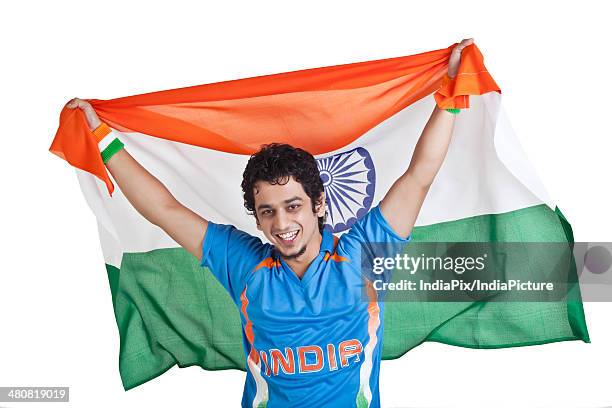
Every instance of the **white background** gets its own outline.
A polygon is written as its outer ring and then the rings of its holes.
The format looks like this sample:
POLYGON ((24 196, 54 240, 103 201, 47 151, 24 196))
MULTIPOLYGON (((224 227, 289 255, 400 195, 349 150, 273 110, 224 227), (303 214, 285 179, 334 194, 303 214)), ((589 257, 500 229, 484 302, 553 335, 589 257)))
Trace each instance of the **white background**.
MULTIPOLYGON (((81 194, 72 167, 47 151, 57 128, 60 109, 72 97, 107 99, 152 91, 313 67, 400 56, 446 47, 464 37, 474 37, 485 57, 486 65, 502 88, 506 110, 528 155, 550 193, 573 226, 576 241, 611 241, 610 189, 612 134, 608 117, 612 115, 609 11, 604 1, 502 2, 481 1, 357 2, 218 2, 214 5, 176 1, 131 3, 107 0, 98 2, 39 1, 4 4, 0 12, 2 148, 1 166, 2 262, 0 269, 0 386, 70 386, 71 407, 168 407, 239 406, 245 373, 237 371, 206 372, 197 367, 173 368, 161 377, 125 393, 118 373, 118 334, 95 221, 81 194)), ((609 377, 612 358, 611 303, 585 303, 592 344, 570 342, 502 350, 473 350, 426 343, 398 360, 382 362, 381 395, 383 407, 520 407, 600 407, 612 404, 609 377)), ((1 403, 0 407, 32 405, 1 403)))

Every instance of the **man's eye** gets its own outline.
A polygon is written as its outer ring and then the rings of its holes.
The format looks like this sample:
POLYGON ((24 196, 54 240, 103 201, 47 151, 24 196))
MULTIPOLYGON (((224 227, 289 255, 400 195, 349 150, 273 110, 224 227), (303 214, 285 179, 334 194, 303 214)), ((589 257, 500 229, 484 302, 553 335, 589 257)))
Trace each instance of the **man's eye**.
POLYGON ((260 213, 263 215, 269 215, 273 212, 270 210, 264 210, 260 213))
POLYGON ((288 207, 290 210, 294 210, 299 208, 301 206, 298 204, 295 204, 291 205, 288 207))

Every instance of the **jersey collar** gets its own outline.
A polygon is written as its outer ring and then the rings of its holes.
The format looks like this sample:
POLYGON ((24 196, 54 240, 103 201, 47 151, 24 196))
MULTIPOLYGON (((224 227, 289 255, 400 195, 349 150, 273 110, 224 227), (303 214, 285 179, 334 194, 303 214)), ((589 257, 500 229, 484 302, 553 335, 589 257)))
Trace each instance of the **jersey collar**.
POLYGON ((327 252, 331 255, 333 254, 334 250, 334 236, 326 227, 323 231, 322 236, 322 240, 320 249, 320 253, 327 252))

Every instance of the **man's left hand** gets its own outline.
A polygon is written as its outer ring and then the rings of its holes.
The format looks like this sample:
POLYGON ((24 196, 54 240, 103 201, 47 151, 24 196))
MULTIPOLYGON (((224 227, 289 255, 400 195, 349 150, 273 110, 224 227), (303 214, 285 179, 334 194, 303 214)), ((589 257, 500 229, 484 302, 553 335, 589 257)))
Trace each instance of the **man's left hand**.
POLYGON ((448 71, 448 76, 453 79, 457 74, 459 68, 461 57, 461 52, 466 46, 470 45, 474 42, 472 37, 467 39, 463 39, 458 45, 456 45, 451 54, 449 62, 448 71))

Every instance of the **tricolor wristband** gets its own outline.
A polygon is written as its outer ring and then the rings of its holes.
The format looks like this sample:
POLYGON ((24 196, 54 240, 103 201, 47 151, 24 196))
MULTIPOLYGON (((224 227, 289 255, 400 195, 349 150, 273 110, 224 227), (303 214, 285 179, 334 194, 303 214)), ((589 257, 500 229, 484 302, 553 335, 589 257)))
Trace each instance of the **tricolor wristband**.
POLYGON ((96 138, 103 162, 106 164, 111 157, 125 146, 106 123, 103 123, 95 129, 93 133, 96 138))
MULTIPOLYGON (((450 83, 456 80, 456 75, 452 77, 449 76, 447 71, 442 80, 442 88, 448 87, 450 83)), ((457 108, 449 108, 444 110, 454 115, 456 115, 460 113, 461 109, 457 108)), ((452 89, 456 86, 452 85, 452 89)))

